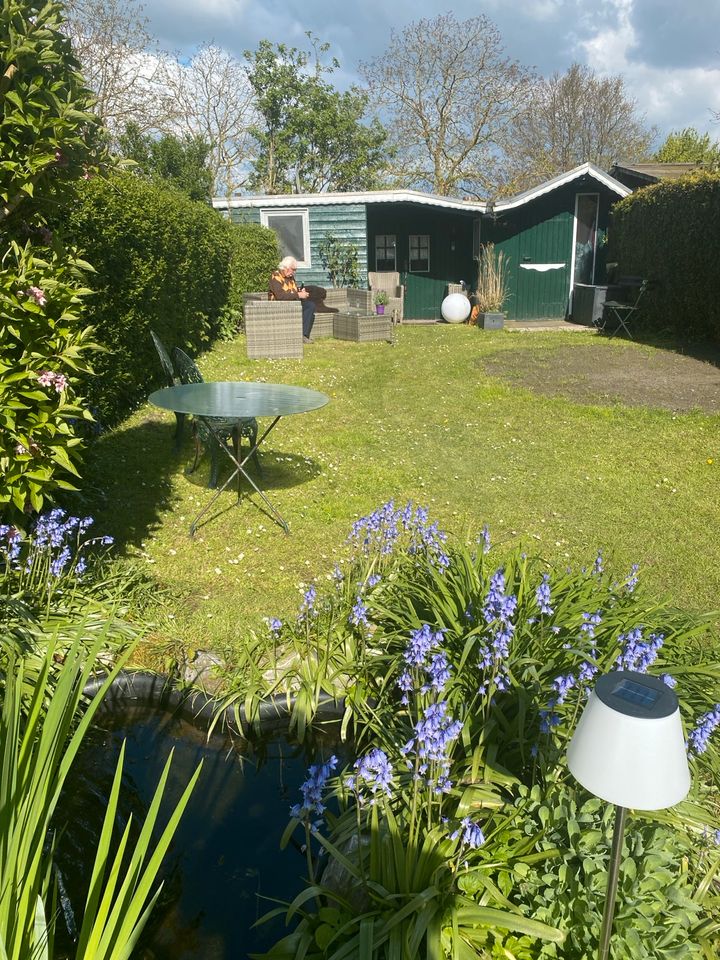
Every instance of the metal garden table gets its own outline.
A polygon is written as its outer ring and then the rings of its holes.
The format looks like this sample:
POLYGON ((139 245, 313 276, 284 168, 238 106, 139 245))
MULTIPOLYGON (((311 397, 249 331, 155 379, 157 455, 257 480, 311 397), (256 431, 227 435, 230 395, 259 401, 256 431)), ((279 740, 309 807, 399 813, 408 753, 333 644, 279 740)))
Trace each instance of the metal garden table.
POLYGON ((190 525, 190 536, 194 535, 201 517, 207 512, 221 494, 237 477, 238 485, 238 501, 240 497, 240 481, 243 476, 266 504, 272 515, 287 534, 289 530, 286 522, 264 492, 257 485, 245 469, 245 464, 283 416, 302 413, 320 408, 328 402, 328 396, 318 391, 288 385, 253 382, 206 382, 173 386, 158 390, 150 395, 149 400, 156 406, 178 413, 190 414, 204 421, 209 430, 214 433, 211 418, 218 417, 227 419, 261 417, 273 417, 272 421, 245 457, 237 459, 222 439, 218 438, 219 444, 233 462, 234 471, 190 525))

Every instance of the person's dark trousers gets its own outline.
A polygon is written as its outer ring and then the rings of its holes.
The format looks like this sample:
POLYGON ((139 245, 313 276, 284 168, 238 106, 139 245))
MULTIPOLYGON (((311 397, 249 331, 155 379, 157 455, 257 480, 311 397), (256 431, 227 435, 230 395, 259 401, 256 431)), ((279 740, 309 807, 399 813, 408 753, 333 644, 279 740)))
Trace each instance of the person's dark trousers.
POLYGON ((301 301, 302 311, 302 316, 303 336, 309 337, 313 326, 316 306, 313 300, 308 298, 301 301))

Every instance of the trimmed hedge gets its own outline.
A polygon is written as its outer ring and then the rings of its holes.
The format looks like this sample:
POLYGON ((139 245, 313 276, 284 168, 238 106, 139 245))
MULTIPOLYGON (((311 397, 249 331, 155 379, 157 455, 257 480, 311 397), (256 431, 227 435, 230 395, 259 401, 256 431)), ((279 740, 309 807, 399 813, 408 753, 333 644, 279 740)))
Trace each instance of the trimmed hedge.
POLYGON ((696 173, 678 180, 662 182, 638 191, 614 206, 609 237, 608 261, 618 261, 618 274, 647 277, 652 282, 638 317, 638 326, 642 329, 688 341, 709 341, 720 344, 720 272, 717 267, 720 260, 720 176, 716 174, 696 173))
POLYGON ((177 345, 194 356, 237 324, 236 312, 244 290, 256 288, 260 272, 263 290, 277 261, 275 234, 262 227, 240 230, 204 203, 193 201, 174 189, 161 187, 128 173, 117 173, 106 179, 96 178, 83 184, 68 219, 67 232, 97 272, 88 279, 96 295, 88 300, 87 321, 95 328, 95 340, 106 349, 93 359, 94 373, 85 390, 93 413, 103 426, 115 424, 147 397, 148 393, 165 383, 149 330, 154 330, 169 349, 177 345), (249 279, 256 287, 243 287, 249 279))

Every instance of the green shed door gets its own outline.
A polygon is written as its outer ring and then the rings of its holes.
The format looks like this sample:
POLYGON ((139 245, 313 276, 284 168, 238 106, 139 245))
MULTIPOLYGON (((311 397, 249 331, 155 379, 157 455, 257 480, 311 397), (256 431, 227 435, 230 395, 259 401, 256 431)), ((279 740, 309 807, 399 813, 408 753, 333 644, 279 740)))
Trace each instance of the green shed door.
POLYGON ((405 293, 404 316, 409 319, 438 319, 440 315, 440 307, 447 290, 447 281, 420 274, 406 273, 402 278, 406 288, 405 293))
POLYGON ((570 286, 572 246, 573 217, 564 212, 546 221, 530 225, 513 236, 496 243, 497 248, 503 250, 509 259, 510 289, 511 295, 506 307, 508 318, 514 320, 562 319, 566 316, 570 286))

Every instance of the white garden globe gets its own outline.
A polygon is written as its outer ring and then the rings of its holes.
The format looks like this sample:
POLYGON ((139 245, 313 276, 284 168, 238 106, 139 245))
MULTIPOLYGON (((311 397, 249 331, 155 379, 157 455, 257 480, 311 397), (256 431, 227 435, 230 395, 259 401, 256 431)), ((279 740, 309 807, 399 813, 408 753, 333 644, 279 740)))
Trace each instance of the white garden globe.
POLYGON ((465 321, 469 316, 471 309, 471 305, 468 297, 460 293, 452 293, 445 297, 441 306, 441 313, 446 322, 451 323, 459 323, 465 321))

